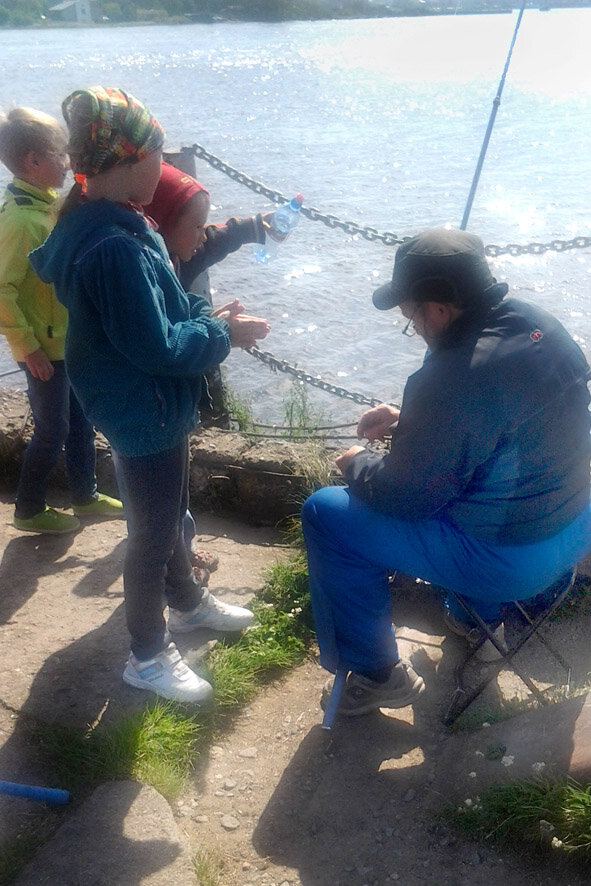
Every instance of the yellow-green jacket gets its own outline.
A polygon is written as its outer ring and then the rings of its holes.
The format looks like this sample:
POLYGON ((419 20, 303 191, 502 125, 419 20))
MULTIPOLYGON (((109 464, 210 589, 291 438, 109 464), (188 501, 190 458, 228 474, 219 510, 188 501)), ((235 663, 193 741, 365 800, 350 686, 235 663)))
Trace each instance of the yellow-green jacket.
POLYGON ((55 224, 57 193, 51 189, 41 190, 15 177, 7 187, 0 208, 0 333, 6 337, 14 359, 19 362, 41 347, 50 360, 63 360, 68 313, 56 298, 53 286, 42 282, 36 274, 28 258, 28 254, 43 243, 55 224))

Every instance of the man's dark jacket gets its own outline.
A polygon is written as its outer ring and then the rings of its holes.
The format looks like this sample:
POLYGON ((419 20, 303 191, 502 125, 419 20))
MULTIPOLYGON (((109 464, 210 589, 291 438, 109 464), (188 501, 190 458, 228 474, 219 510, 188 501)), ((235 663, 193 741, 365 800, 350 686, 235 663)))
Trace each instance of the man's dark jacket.
POLYGON ((590 421, 587 383, 589 368, 584 355, 558 320, 542 309, 516 299, 495 300, 493 287, 492 302, 482 302, 456 319, 420 369, 407 380, 398 427, 389 453, 383 456, 365 450, 354 456, 345 474, 352 491, 376 509, 409 521, 434 518, 450 522, 465 534, 485 542, 504 545, 533 543, 557 534, 582 512, 589 501, 590 421))

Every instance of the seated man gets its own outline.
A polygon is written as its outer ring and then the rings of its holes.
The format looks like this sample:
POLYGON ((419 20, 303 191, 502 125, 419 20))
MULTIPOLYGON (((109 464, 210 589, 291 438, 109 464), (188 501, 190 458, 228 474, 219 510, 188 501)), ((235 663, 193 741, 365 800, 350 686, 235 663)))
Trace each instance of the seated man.
POLYGON ((545 310, 505 295, 509 288, 492 277, 480 238, 460 230, 432 229, 412 238, 397 249, 392 281, 374 292, 374 305, 382 311, 398 306, 411 325, 429 347, 423 366, 407 380, 401 410, 382 404, 367 411, 359 420, 358 438, 382 439, 397 421, 390 450, 383 455, 355 445, 336 460, 349 486, 322 488, 305 501, 302 524, 307 545, 312 602, 322 665, 330 671, 349 670, 339 712, 352 716, 380 708, 409 705, 424 688, 423 680, 399 658, 392 626, 388 573, 397 570, 465 595, 486 622, 498 623, 500 602, 536 596, 573 566, 591 549, 590 462, 589 368, 584 356, 562 325, 545 310))

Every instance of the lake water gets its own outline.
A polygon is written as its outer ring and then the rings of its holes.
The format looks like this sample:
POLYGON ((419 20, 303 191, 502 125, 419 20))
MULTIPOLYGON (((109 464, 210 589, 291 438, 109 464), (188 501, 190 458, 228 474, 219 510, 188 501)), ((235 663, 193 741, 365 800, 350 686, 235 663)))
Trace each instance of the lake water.
MULTIPOLYGON (((197 143, 253 178, 288 195, 303 191, 307 205, 359 224, 406 236, 439 224, 459 225, 515 24, 517 14, 266 24, 237 24, 3 31, 0 55, 0 109, 27 103, 60 117, 60 101, 75 88, 99 83, 121 86, 143 100, 166 128, 169 148, 197 143)), ((490 244, 543 242, 591 234, 591 68, 587 58, 591 37, 591 9, 525 12, 468 227, 490 244)), ((269 267, 255 265, 248 245, 210 271, 216 303, 238 295, 250 312, 267 316, 274 328, 261 347, 317 376, 368 396, 398 401, 407 375, 419 366, 425 348, 419 339, 402 338, 399 312, 378 313, 371 305, 371 290, 390 277, 395 249, 304 219, 269 267)), ((517 293, 554 311, 585 349, 591 341, 590 250, 496 258, 493 271, 517 293)), ((282 421, 284 399, 292 396, 289 376, 273 373, 248 355, 237 351, 226 360, 228 380, 261 421, 282 421)), ((212 193, 212 221, 271 208, 268 201, 198 160, 196 172, 212 193)), ((309 388, 309 403, 331 421, 355 419, 361 407, 309 388)), ((3 338, 0 342, 0 374, 14 367, 3 338)), ((23 386, 18 374, 2 381, 23 386)), ((2 168, 0 186, 9 179, 2 168)))

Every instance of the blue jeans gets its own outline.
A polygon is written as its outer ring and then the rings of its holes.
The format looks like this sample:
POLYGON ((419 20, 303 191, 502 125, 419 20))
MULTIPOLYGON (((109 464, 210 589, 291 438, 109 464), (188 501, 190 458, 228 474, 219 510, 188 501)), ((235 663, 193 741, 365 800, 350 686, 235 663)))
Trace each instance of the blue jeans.
POLYGON ((54 361, 54 375, 47 381, 42 381, 34 377, 23 362, 18 365, 25 371, 28 385, 28 396, 35 429, 24 455, 16 497, 15 515, 21 519, 27 519, 43 511, 46 505, 46 494, 49 477, 65 445, 65 462, 67 479, 73 504, 88 504, 97 490, 95 473, 96 463, 95 437, 93 427, 86 419, 70 385, 66 374, 64 361, 54 361))
POLYGON ((195 579, 184 540, 183 526, 188 504, 189 450, 187 439, 174 448, 154 455, 127 457, 114 452, 117 477, 127 518, 128 540, 123 571, 127 627, 131 636, 131 650, 138 659, 147 660, 163 650, 166 626, 163 610, 166 605, 182 611, 188 611, 196 607, 202 598, 203 590, 195 579))
POLYGON ((529 545, 507 546, 490 545, 466 536, 449 523, 439 520, 407 522, 371 509, 347 488, 334 486, 321 489, 305 501, 302 517, 308 556, 310 586, 314 618, 323 667, 334 673, 340 667, 367 674, 389 667, 399 659, 392 625, 388 574, 396 570, 466 595, 485 621, 492 621, 499 616, 499 604, 506 601, 528 599, 548 587, 581 559, 591 548, 591 507, 587 507, 565 530, 548 540, 529 545))

